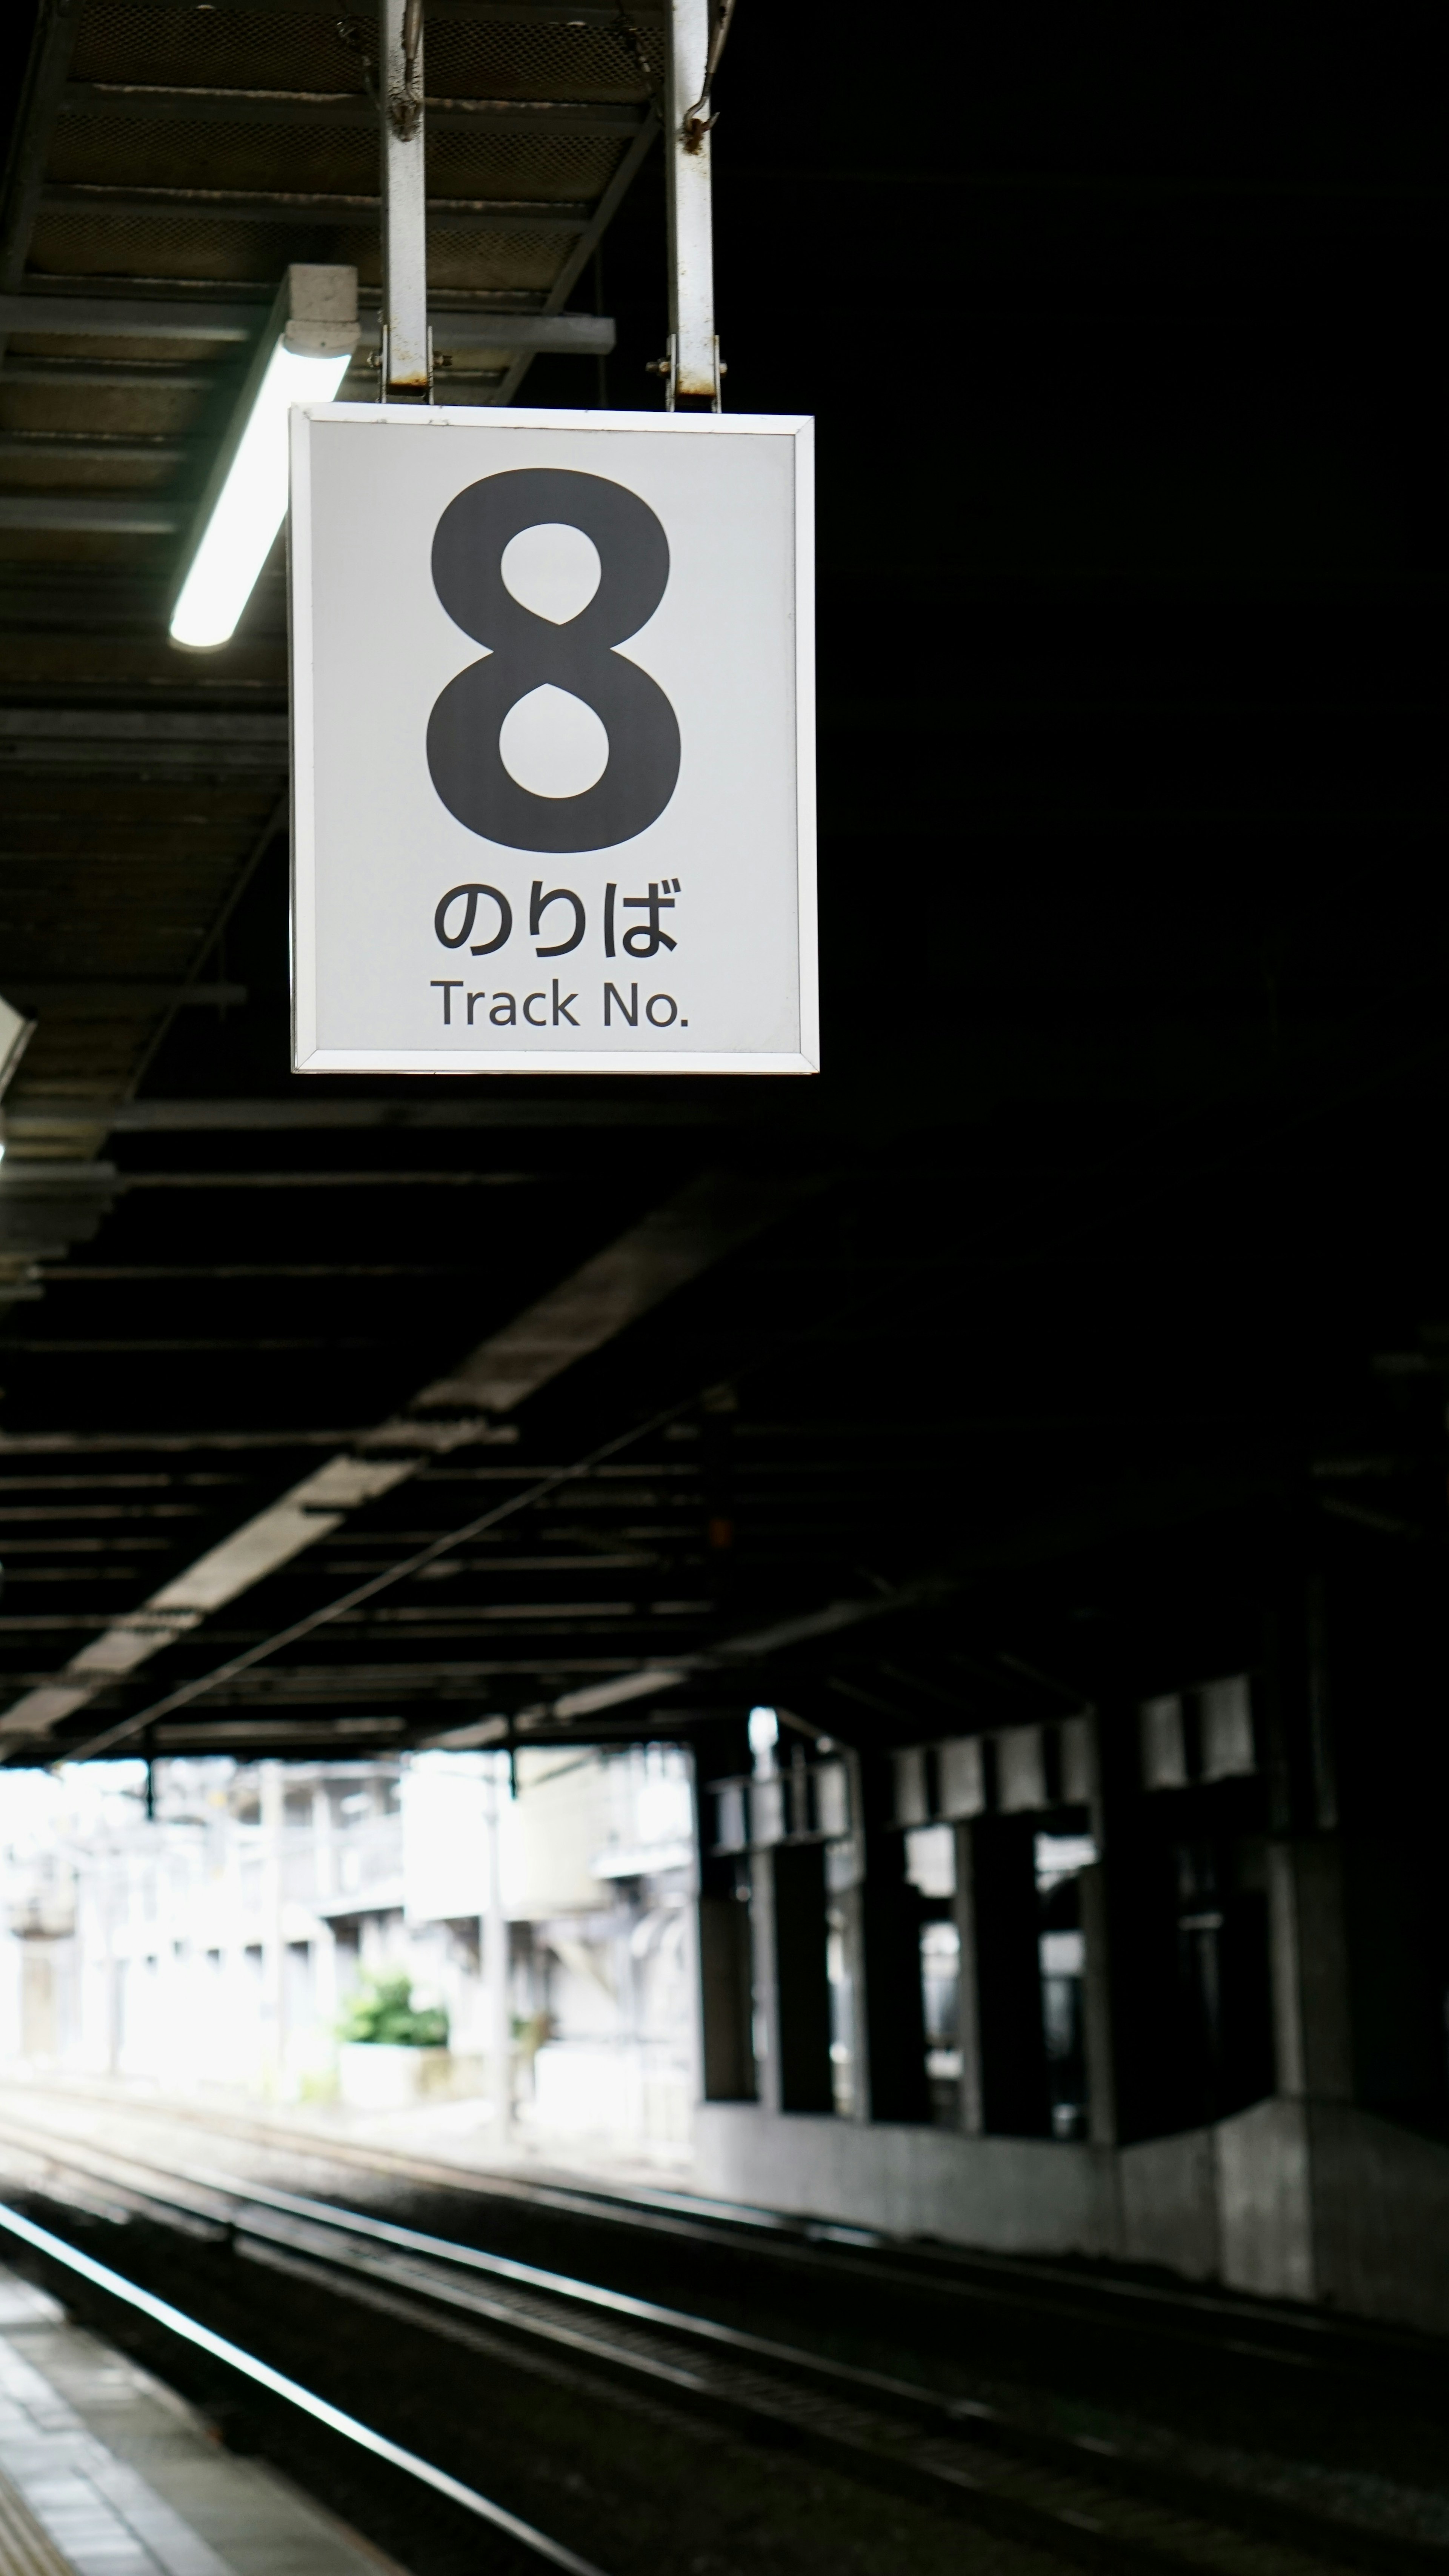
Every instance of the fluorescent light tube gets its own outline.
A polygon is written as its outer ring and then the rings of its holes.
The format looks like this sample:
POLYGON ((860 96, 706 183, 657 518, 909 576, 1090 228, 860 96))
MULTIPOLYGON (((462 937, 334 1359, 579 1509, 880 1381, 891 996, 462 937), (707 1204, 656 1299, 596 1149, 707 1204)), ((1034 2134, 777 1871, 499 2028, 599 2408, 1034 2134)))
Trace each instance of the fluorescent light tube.
POLYGON ((297 356, 279 342, 273 352, 248 422, 173 613, 170 632, 176 642, 196 648, 215 648, 230 640, 285 517, 288 499, 287 414, 293 404, 332 401, 348 367, 351 355, 321 358, 297 356))
POLYGON ((178 645, 212 650, 230 640, 285 518, 288 499, 288 412, 293 405, 333 400, 345 376, 357 338, 355 269, 296 266, 290 268, 253 360, 226 440, 196 519, 197 540, 171 618, 170 635, 178 645))

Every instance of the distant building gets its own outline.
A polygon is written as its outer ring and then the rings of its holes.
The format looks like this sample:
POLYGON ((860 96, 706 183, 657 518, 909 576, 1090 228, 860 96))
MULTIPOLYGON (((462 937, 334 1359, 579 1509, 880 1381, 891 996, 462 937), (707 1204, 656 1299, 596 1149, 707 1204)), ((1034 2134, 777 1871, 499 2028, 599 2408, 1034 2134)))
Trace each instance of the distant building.
POLYGON ((514 1796, 502 1756, 439 1753, 345 1761, 240 1766, 221 1758, 156 1763, 148 1792, 143 1764, 90 1765, 29 1786, 1 1803, 0 2060, 35 2072, 325 2104, 356 2091, 336 2034, 347 2001, 368 1977, 407 1974, 417 2003, 442 2005, 449 2020, 448 2062, 431 2067, 425 2104, 482 2127, 630 2151, 686 2149, 694 2081, 693 1810, 688 1761, 673 1747, 629 1747, 617 1754, 520 1755, 514 1796), (501 2127, 499 2064, 508 2060, 501 2127))

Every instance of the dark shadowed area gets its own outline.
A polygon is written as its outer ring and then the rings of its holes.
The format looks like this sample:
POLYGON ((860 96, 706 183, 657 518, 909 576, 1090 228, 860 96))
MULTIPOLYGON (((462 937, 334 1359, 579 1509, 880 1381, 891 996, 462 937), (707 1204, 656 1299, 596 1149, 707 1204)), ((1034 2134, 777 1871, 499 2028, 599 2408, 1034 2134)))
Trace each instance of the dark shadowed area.
MULTIPOLYGON (((616 2570, 1444 2563, 1449 2506, 1433 2417, 1449 2329, 1449 892, 1444 869, 1444 213, 1437 14, 738 6, 713 103, 720 344, 729 409, 817 417, 822 1071, 818 1077, 300 1078, 290 1073, 286 549, 279 542, 231 644, 201 656, 168 641, 193 515, 289 262, 348 262, 365 326, 344 399, 374 395, 379 256, 373 17, 278 0, 30 0, 0 29, 13 106, 0 231, 0 994, 35 1029, 2 1089, 0 1166, 0 1764, 126 1759, 133 1807, 67 1809, 75 1900, 30 1856, 12 1860, 7 2197, 616 2570), (683 2330, 635 2319, 633 2360, 561 2359, 538 2286, 461 2324, 421 2267, 357 2303, 321 2222, 240 2253, 249 2176, 929 2388, 942 2419, 757 2353, 722 2361, 684 2426, 683 2330), (336 2014, 350 1976, 404 1965, 451 2016, 496 2126, 390 2127, 286 2035, 336 2014), (137 1892, 129 2026, 66 1948, 88 1919, 76 1837, 149 1886, 146 1837, 207 1827, 237 1957, 136 2034, 147 1961, 179 1976, 210 1938, 137 1892), (404 1844, 455 1756, 476 1887, 429 1912, 432 1844, 404 1844), (560 2049, 632 2047, 656 2008, 672 2111, 560 2049), (187 2235, 146 2198, 138 2164, 226 2167, 187 2235), (1137 2486, 1086 2491, 1083 2444, 1136 2461, 1137 2486), (995 2502, 945 2519, 943 2447, 995 2502), (93 2161, 48 2164, 27 2123, 51 2123, 93 2161)), ((658 411, 667 257, 659 102, 664 10, 553 0, 427 0, 430 307, 448 400, 658 411), (607 354, 563 346, 570 315, 606 317, 607 354)), ((420 2576, 471 2564, 472 2534, 251 2431, 420 2576)))

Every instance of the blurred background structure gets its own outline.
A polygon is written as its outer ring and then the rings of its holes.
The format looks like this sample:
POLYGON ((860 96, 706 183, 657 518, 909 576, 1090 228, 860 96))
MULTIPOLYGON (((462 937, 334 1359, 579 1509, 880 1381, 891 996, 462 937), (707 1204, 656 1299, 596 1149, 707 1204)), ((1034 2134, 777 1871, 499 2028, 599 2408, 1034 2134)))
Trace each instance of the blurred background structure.
POLYGON ((0 2064, 31 2075, 113 2078, 136 2090, 336 2110, 347 2127, 379 2119, 386 2134, 500 2154, 558 2152, 612 2160, 679 2162, 687 2150, 694 2083, 692 1802, 686 1762, 674 1747, 650 1745, 606 1755, 521 1756, 515 1796, 506 1757, 442 1753, 294 1765, 207 1759, 77 1766, 55 1778, 20 1773, 0 1780, 0 1834, 5 1834, 0 1951, 0 2064), (392 1994, 407 2036, 372 2038, 377 1998, 392 1994))
MULTIPOLYGON (((365 329, 345 393, 368 399, 379 290, 376 122, 365 20, 266 0, 44 0, 0 28, 16 94, 0 235, 0 1283, 0 1761, 58 1803, 50 1853, 9 1864, 8 2045, 68 2082, 223 2084, 300 2117, 431 2120, 470 2150, 682 2157, 706 2196, 1018 2255, 1088 2257, 1402 2324, 1449 2326, 1449 1730, 1449 1214, 1439 1177, 1449 1096, 1449 896, 1443 866, 1444 495, 1437 27, 1431 15, 929 10, 911 62, 869 10, 742 0, 714 99, 720 321, 731 409, 818 414, 823 1072, 818 1080, 298 1080, 289 1073, 286 566, 278 546, 229 645, 182 654, 166 632, 189 524, 286 265, 355 264, 365 329), (359 1981, 408 1976, 417 2011, 449 2013, 447 2085, 413 2108, 361 2111, 336 2025, 359 1981)), ((657 408, 666 323, 657 0, 427 0, 428 229, 436 341, 463 402, 657 408)))

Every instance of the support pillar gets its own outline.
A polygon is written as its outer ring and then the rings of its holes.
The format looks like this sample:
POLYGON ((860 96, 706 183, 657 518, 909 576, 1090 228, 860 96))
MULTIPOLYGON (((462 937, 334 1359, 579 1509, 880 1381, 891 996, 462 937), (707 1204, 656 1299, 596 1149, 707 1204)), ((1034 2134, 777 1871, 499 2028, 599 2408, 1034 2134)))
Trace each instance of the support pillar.
POLYGON ((1094 2146, 1116 2146, 1120 2135, 1107 1890, 1103 1864, 1100 1860, 1083 1871, 1079 1883, 1084 1955, 1084 2011, 1088 2106, 1087 2133, 1094 2146))
POLYGON ((707 1783, 712 1778, 737 1776, 749 1758, 744 1726, 723 1724, 699 1730, 694 1747, 696 1837, 699 1885, 697 1939, 699 1982, 699 2073, 701 2098, 706 2101, 749 2101, 757 2096, 752 2032, 750 1907, 742 1900, 738 1858, 713 1852, 707 1783))
POLYGON ((918 2124, 930 2120, 930 2099, 926 2073, 919 1914, 912 1889, 904 1877, 904 1839, 900 1834, 867 1836, 865 1875, 858 1892, 862 1916, 860 1945, 864 2040, 857 2082, 857 2115, 872 2120, 918 2124))
POLYGON ((1049 2133, 1050 2117, 1041 1999, 1034 1818, 982 1816, 959 1830, 965 1843, 974 1992, 970 2017, 975 2039, 975 2075, 963 2079, 963 2103, 975 2095, 974 2115, 983 2132, 1032 2137, 1049 2133))
POLYGON ((730 1891, 700 1894, 698 1916, 701 2035, 701 2089, 704 2100, 753 2100, 756 2088, 751 2036, 749 1909, 730 1891))
POLYGON ((496 2138, 501 2144, 510 2135, 513 2112, 513 2047, 510 1984, 510 1943, 502 1876, 502 1810, 509 1778, 507 1755, 494 1755, 489 1786, 486 1912, 480 1924, 485 2003, 487 2078, 495 2108, 496 2138))
POLYGON ((826 1895, 823 1845, 812 1843, 779 1846, 757 1857, 772 1877, 776 2065, 780 2111, 830 2114, 833 2108, 830 2050, 830 2013, 826 1942, 826 1895))
POLYGON ((271 1760, 260 1765, 260 1812, 262 1832, 262 1919, 261 2053, 263 2080, 269 2092, 281 2084, 286 2045, 283 1924, 283 1895, 284 1765, 271 1760))
POLYGON ((748 1912, 750 1933, 752 2044, 757 2099, 764 2110, 776 2114, 782 2109, 780 2012, 776 1973, 776 1916, 773 1853, 758 1849, 751 1851, 748 1912))
POLYGON ((1177 1960, 1177 1899, 1172 1854, 1140 1786, 1135 1703, 1105 1705, 1092 1718, 1092 1827, 1099 1860, 1082 1878, 1090 2138, 1098 2144, 1123 2144, 1190 2124, 1184 2098, 1177 1960))
POLYGON ((915 1891, 905 1876, 906 1855, 904 1834, 888 1826, 894 1803, 887 1764, 862 1757, 857 1768, 862 1868, 850 1900, 856 1909, 855 1974, 857 2045, 855 2112, 863 2120, 920 2123, 930 2119, 930 2101, 925 2065, 925 2038, 920 1949, 920 1913, 915 1891))
POLYGON ((960 2126, 967 2135, 982 2135, 986 2129, 981 2037, 980 1981, 972 1824, 962 1821, 953 1826, 955 1895, 953 1911, 958 1940, 959 1972, 958 2003, 958 2037, 961 2062, 960 2095, 960 2126))
POLYGON ((1270 1926, 1277 2091, 1282 2096, 1341 2102, 1353 2098, 1353 2075, 1347 1946, 1345 1936, 1341 1853, 1336 1835, 1273 1844, 1269 1857, 1270 1926))
POLYGON ((1353 2046, 1342 1840, 1339 1829, 1336 1747, 1329 1691, 1327 1593, 1321 1570, 1297 1571, 1271 1615, 1261 1720, 1269 1801, 1268 1909, 1276 2093, 1290 2099, 1349 2100, 1353 2091, 1353 2046))

